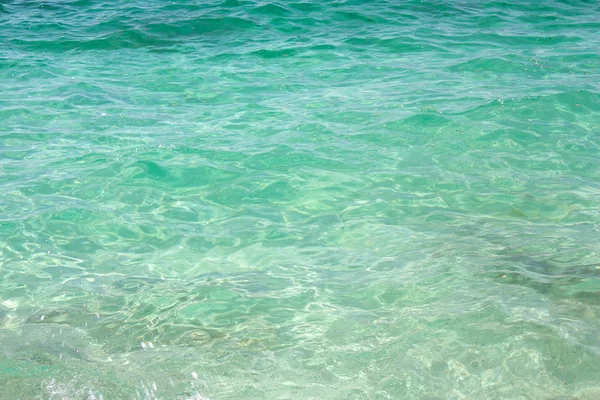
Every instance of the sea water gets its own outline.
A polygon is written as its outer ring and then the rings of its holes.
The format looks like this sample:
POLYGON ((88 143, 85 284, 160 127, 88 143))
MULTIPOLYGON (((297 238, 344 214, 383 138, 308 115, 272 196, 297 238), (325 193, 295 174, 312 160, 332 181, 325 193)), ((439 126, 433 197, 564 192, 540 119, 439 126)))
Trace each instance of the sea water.
POLYGON ((600 8, 598 1, 469 0, 275 1, 247 0, 1 0, 0 5, 0 399, 599 399, 600 395, 600 8))

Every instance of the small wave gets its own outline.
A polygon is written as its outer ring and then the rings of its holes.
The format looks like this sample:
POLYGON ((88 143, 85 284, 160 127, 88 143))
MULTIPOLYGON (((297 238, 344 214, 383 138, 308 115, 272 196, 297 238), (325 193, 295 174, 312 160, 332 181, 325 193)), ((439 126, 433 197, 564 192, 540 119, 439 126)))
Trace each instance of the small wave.
POLYGON ((226 33, 227 35, 241 32, 242 31, 260 26, 252 20, 232 17, 226 17, 224 18, 203 18, 183 20, 170 23, 162 23, 148 24, 145 28, 148 32, 158 37, 176 38, 202 35, 214 33, 226 33))
POLYGON ((83 51, 104 51, 126 49, 151 48, 168 46, 172 46, 176 43, 171 40, 164 39, 136 30, 128 30, 97 37, 92 39, 86 38, 77 38, 61 39, 57 38, 47 39, 42 39, 22 40, 19 42, 30 50, 42 50, 48 52, 83 51))

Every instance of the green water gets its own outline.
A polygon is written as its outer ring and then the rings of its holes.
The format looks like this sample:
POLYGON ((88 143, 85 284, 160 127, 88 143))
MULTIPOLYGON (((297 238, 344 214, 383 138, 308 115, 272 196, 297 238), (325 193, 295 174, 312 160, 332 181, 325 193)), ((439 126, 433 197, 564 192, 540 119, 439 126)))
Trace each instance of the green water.
POLYGON ((600 5, 596 1, 470 0, 382 1, 218 1, 0 0, 0 399, 600 399, 600 5))

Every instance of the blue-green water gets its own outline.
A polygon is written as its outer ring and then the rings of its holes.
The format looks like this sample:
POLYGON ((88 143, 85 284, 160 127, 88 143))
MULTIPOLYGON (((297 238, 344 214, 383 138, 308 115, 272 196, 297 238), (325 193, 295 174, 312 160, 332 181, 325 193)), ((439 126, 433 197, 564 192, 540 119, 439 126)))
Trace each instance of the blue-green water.
POLYGON ((1 0, 0 9, 0 399, 599 399, 600 389, 600 5, 595 1, 472 0, 382 1, 217 1, 1 0))

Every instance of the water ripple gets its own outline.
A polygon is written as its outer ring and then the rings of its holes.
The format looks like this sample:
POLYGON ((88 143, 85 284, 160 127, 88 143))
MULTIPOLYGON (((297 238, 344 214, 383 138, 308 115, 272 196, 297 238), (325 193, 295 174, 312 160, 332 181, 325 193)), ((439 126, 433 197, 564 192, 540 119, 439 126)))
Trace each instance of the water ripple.
POLYGON ((593 1, 321 1, 270 2, 247 0, 112 2, 101 0, 38 1, 8 0, 0 4, 0 183, 0 383, 14 398, 185 398, 189 399, 286 398, 598 398, 599 354, 599 248, 600 63, 597 56, 600 7, 593 1))

